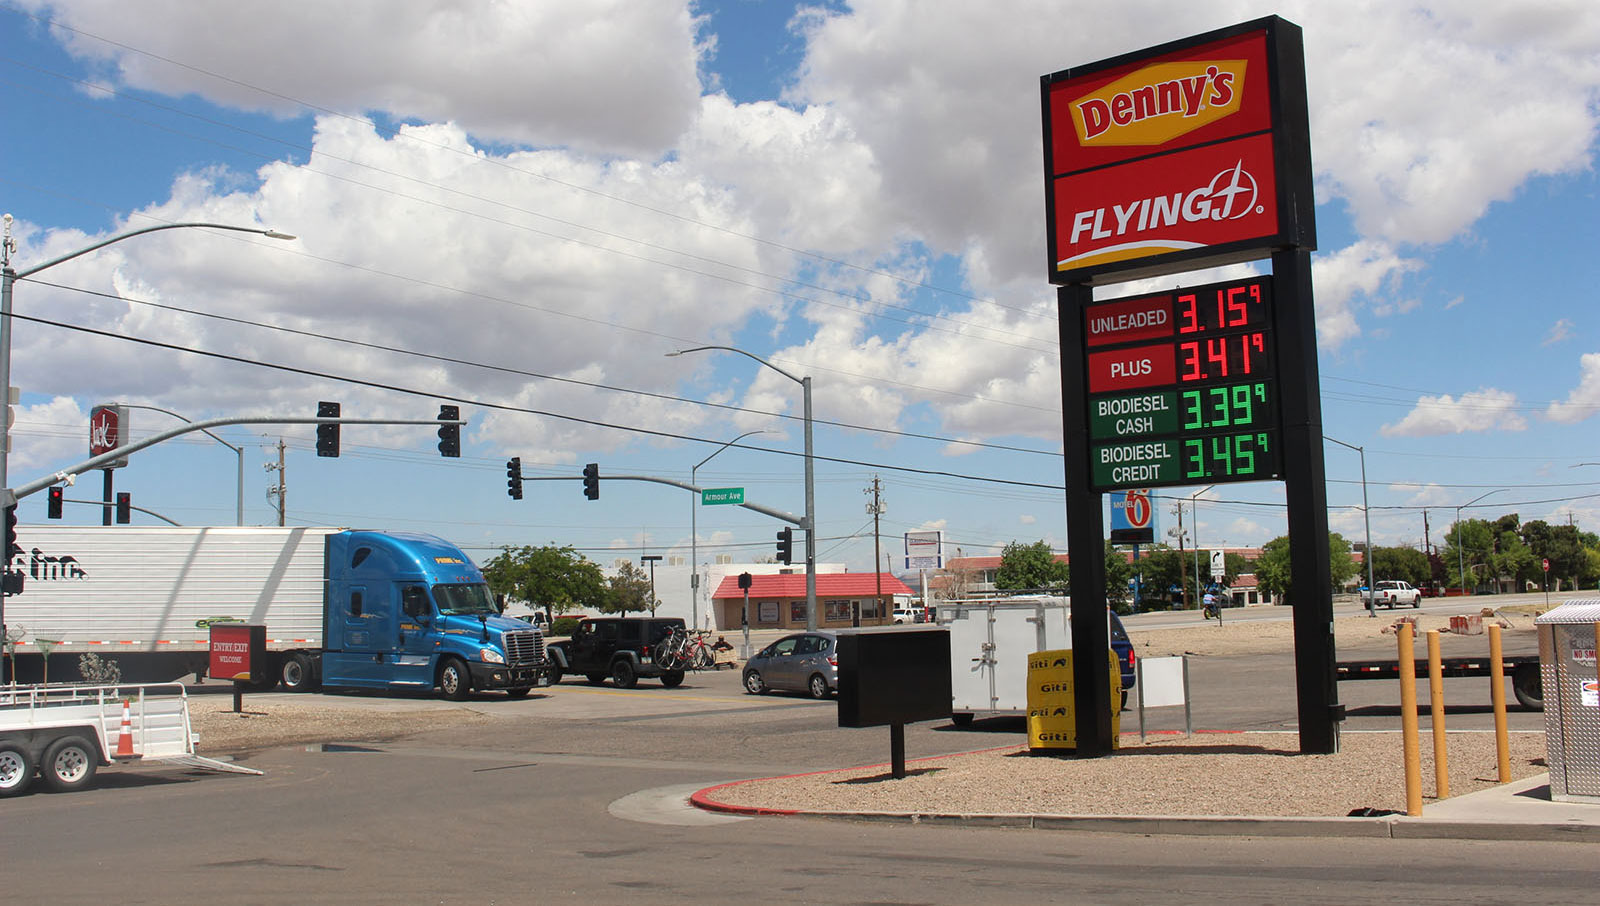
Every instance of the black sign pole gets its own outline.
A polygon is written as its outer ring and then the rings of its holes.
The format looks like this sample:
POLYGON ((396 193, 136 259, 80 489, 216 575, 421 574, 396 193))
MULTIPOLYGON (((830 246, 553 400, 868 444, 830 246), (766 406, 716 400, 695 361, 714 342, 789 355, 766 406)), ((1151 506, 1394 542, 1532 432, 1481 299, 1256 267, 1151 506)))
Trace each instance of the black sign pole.
POLYGON ((1104 527, 1100 494, 1091 489, 1091 475, 1087 381, 1080 357, 1068 351, 1084 349, 1083 308, 1093 301, 1093 290, 1088 284, 1071 284, 1058 287, 1058 313, 1062 360, 1061 367, 1067 524, 1071 595, 1077 606, 1071 607, 1070 630, 1072 643, 1076 749, 1077 757, 1101 757, 1113 751, 1110 674, 1107 666, 1110 644, 1105 605, 1104 527))
POLYGON ((1315 323, 1309 250, 1284 250, 1273 253, 1273 270, 1281 303, 1277 306, 1278 330, 1287 341, 1279 348, 1292 353, 1281 358, 1279 383, 1291 574, 1290 601, 1292 608, 1300 747, 1301 754, 1330 754, 1337 751, 1342 708, 1338 705, 1330 556, 1315 323), (1298 358, 1299 367, 1289 364, 1298 358))

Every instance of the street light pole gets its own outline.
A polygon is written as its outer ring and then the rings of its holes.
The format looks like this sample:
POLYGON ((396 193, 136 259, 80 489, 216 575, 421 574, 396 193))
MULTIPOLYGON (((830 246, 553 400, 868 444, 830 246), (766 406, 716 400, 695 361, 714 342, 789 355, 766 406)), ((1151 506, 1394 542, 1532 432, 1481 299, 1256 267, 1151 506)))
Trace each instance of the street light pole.
MULTIPOLYGON (((14 283, 52 267, 122 240, 157 231, 186 228, 201 228, 253 233, 274 239, 293 240, 295 236, 269 229, 200 222, 187 222, 157 225, 124 232, 70 253, 56 257, 20 271, 12 269, 11 257, 16 245, 9 232, 14 218, 9 214, 4 214, 4 236, 0 243, 0 389, 9 395, 11 356, 11 333, 14 283)), ((0 487, 8 487, 9 423, 0 433, 0 487)))
MULTIPOLYGON (((243 527, 244 520, 244 449, 227 442, 206 428, 202 432, 231 450, 237 455, 236 525, 243 527)), ((192 420, 172 411, 156 406, 119 403, 110 404, 132 409, 146 409, 170 415, 190 424, 192 420)))
POLYGON ((1357 451, 1360 457, 1363 495, 1363 510, 1365 526, 1365 549, 1364 558, 1367 568, 1367 589, 1366 608, 1371 618, 1376 618, 1376 599, 1373 575, 1373 560, 1370 529, 1370 511, 1368 503, 1367 486, 1364 458, 1364 447, 1353 445, 1324 435, 1324 439, 1357 451))
MULTIPOLYGON (((701 501, 695 498, 691 505, 691 589, 692 595, 691 628, 698 628, 699 576, 697 554, 697 514, 701 501)), ((691 468, 691 485, 698 487, 696 476, 697 470, 718 454, 743 438, 756 434, 765 433, 763 429, 746 432, 724 443, 709 455, 691 468)))
POLYGON ((651 595, 650 610, 652 618, 655 614, 657 603, 654 570, 656 562, 662 559, 662 555, 641 555, 641 562, 648 562, 650 567, 650 583, 651 595))
POLYGON ((1495 489, 1477 497, 1465 504, 1456 507, 1456 523, 1455 527, 1458 550, 1458 570, 1460 574, 1461 588, 1462 595, 1465 596, 1466 592, 1464 558, 1464 545, 1461 521, 1461 510, 1468 507, 1489 496, 1507 489, 1495 489))
POLYGON ((812 391, 811 376, 799 377, 756 355, 735 347, 719 345, 706 345, 668 352, 666 356, 673 357, 692 352, 711 350, 725 350, 743 355, 801 385, 803 393, 804 440, 804 486, 805 506, 807 631, 815 631, 818 627, 816 591, 816 524, 814 508, 814 469, 812 391))
POLYGON ((1200 579, 1198 553, 1199 552, 1197 500, 1198 496, 1212 489, 1216 485, 1211 485, 1200 490, 1191 495, 1191 514, 1193 519, 1194 559, 1196 590, 1196 596, 1203 600, 1204 595, 1200 586, 1200 579))

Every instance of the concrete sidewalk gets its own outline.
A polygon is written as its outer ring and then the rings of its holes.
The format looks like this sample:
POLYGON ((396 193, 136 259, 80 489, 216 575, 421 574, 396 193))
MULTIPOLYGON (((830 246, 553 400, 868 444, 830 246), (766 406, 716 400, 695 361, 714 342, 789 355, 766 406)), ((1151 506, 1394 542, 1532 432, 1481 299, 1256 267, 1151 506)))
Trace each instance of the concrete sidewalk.
POLYGON ((813 812, 797 809, 747 808, 718 802, 717 791, 739 782, 704 788, 688 797, 692 805, 708 811, 754 816, 800 816, 865 821, 879 821, 1154 835, 1221 836, 1368 837, 1402 839, 1462 839, 1600 843, 1600 804, 1557 802, 1550 799, 1548 774, 1543 774, 1424 806, 1423 816, 1390 815, 1370 817, 1139 816, 1037 815, 1013 814, 949 814, 902 812, 813 812))

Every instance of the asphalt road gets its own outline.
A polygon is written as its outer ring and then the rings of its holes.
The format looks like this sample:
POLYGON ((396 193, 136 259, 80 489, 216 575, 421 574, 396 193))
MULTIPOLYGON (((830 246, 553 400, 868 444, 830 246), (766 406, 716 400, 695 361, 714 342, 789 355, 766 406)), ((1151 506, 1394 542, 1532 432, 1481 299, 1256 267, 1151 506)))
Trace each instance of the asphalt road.
MULTIPOLYGON (((464 705, 492 718, 490 723, 383 744, 274 749, 248 758, 265 776, 203 775, 172 769, 106 770, 98 788, 72 795, 36 794, 0 803, 0 879, 9 901, 160 903, 202 899, 225 903, 621 903, 625 902, 968 903, 1106 902, 1349 903, 1395 898, 1439 902, 1572 903, 1591 899, 1600 871, 1572 844, 1397 840, 1138 837, 958 826, 874 824, 798 818, 743 819, 697 812, 681 805, 687 791, 733 779, 883 762, 888 758, 888 731, 839 729, 833 704, 796 697, 743 695, 734 672, 695 675, 675 691, 647 681, 629 692, 572 681, 521 702, 485 696, 464 705)), ((1194 675, 1197 724, 1218 729, 1292 725, 1292 662, 1279 657, 1198 659, 1194 675)), ((1016 743, 1020 725, 981 720, 968 730, 928 723, 907 728, 908 754, 913 757, 1016 743)), ((402 711, 450 704, 358 696, 318 696, 324 704, 402 711)))

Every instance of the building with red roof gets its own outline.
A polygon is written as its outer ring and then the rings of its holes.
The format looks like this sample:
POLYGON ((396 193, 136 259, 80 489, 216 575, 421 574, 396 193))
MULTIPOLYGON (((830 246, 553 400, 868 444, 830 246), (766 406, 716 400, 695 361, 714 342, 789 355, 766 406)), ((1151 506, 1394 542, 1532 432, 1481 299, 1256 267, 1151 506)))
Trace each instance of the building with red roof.
MULTIPOLYGON (((911 595, 911 589, 890 573, 819 573, 816 577, 817 603, 817 627, 822 628, 847 628, 853 625, 858 607, 860 626, 888 625, 892 623, 894 595, 911 595)), ((752 574, 749 592, 749 626, 753 629, 804 629, 807 625, 806 600, 806 578, 804 573, 785 572, 776 574, 752 574)), ((712 595, 713 618, 718 629, 740 629, 746 599, 737 575, 726 575, 712 595)))

